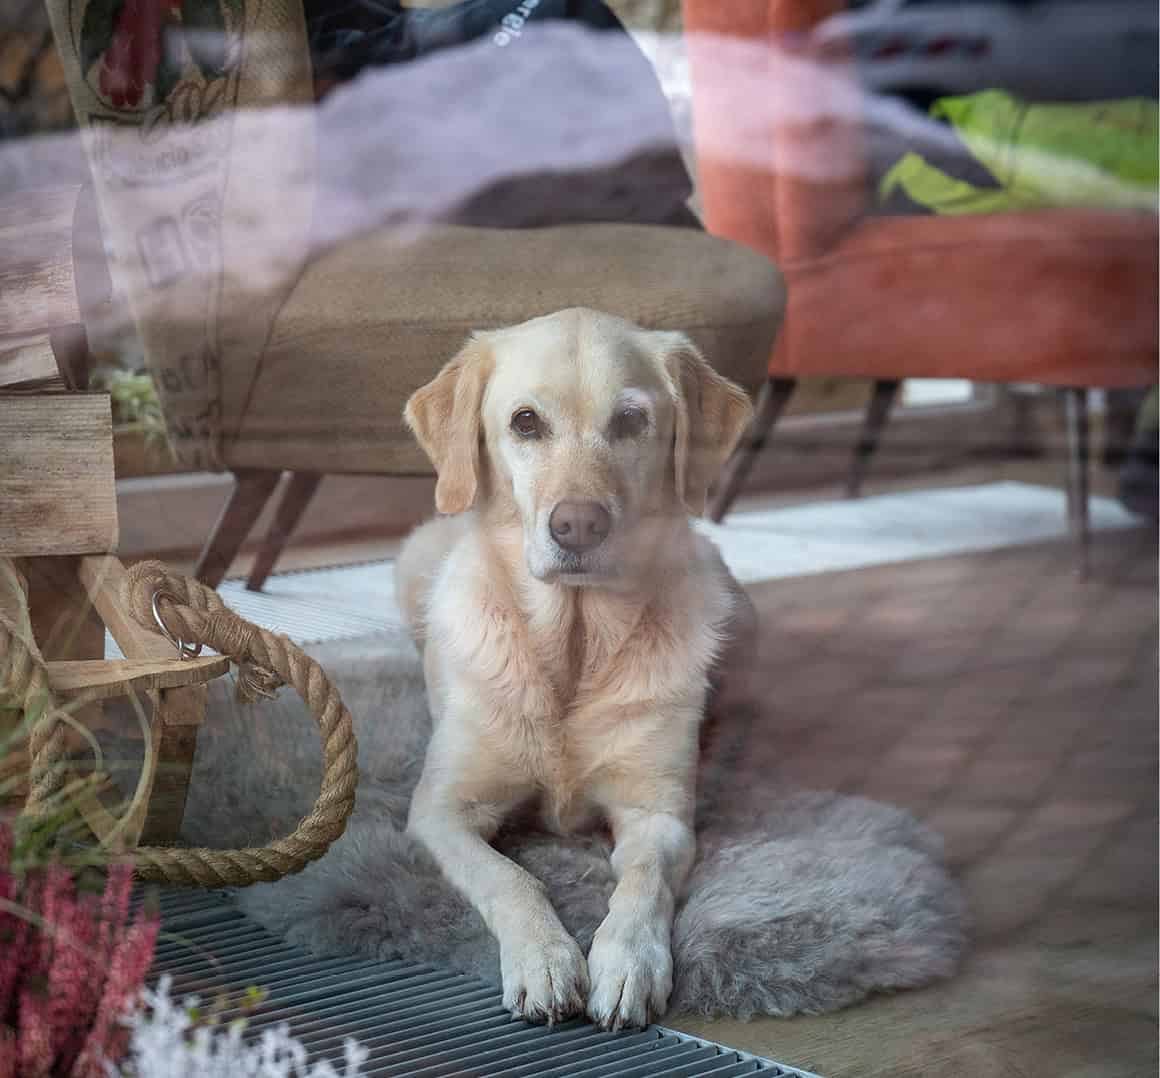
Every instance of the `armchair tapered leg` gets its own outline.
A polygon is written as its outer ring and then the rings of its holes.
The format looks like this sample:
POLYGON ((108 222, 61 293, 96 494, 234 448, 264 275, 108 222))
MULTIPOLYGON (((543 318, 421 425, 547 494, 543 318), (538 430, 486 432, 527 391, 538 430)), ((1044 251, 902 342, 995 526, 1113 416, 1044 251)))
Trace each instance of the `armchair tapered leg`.
POLYGON ((796 379, 770 378, 763 386, 758 398, 755 415, 750 427, 724 468, 711 501, 709 519, 718 523, 725 517, 748 476, 759 452, 763 449, 769 433, 784 409, 796 386, 796 379))
POLYGON ((235 485, 201 553, 194 571, 194 576, 209 587, 217 587, 225 576, 231 564, 280 479, 281 472, 276 470, 239 469, 234 472, 235 485))
POLYGON ((307 472, 294 472, 291 476, 287 487, 278 506, 269 531, 257 555, 246 584, 247 590, 260 591, 303 513, 311 500, 322 478, 321 473, 307 472))
POLYGON ((1088 389, 1076 387, 1064 391, 1067 434, 1067 509, 1069 529, 1076 544, 1078 568, 1081 574, 1086 575, 1089 567, 1090 531, 1089 508, 1089 481, 1090 447, 1088 405, 1088 389))
POLYGON ((861 494, 861 489, 870 461, 876 450, 901 384, 901 380, 877 380, 874 385, 873 394, 867 406, 861 431, 855 451, 847 481, 846 494, 848 498, 858 498, 861 494))

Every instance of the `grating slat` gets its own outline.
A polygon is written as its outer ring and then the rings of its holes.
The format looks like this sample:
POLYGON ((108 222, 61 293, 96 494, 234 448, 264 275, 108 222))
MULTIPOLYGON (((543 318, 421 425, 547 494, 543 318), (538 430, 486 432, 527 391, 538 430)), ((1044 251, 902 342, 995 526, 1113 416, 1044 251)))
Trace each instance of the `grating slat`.
MULTIPOLYGON (((260 985, 266 993, 277 992, 280 998, 287 998, 292 991, 312 987, 316 989, 325 974, 342 971, 340 965, 333 961, 327 963, 325 967, 316 971, 312 966, 309 973, 303 974, 302 957, 300 952, 292 957, 259 966, 260 985)), ((175 981, 185 990, 193 985, 204 984, 217 989, 225 987, 216 967, 207 965, 175 977, 175 981)), ((251 980, 243 983, 234 982, 229 986, 233 990, 248 987, 255 982, 251 980)), ((232 1009, 227 1014, 234 1017, 232 1009)))
MULTIPOLYGON (((241 915, 225 893, 161 890, 159 898, 163 929, 151 975, 172 974, 177 994, 215 994, 256 985, 266 992, 261 1006, 247 1014, 247 1036, 256 1036, 275 1024, 287 1023, 313 1059, 340 1063, 345 1039, 354 1036, 370 1053, 364 1073, 402 1078, 726 1078, 755 1073, 792 1078, 818 1077, 659 1027, 613 1035, 577 1019, 550 1028, 511 1019, 495 986, 464 974, 401 960, 383 962, 343 957, 318 958, 280 939, 241 915)), ((237 1008, 223 1012, 226 1020, 240 1013, 237 1008)))
MULTIPOLYGON (((290 946, 283 941, 278 940, 244 917, 233 918, 226 924, 215 926, 214 933, 215 950, 224 950, 237 941, 247 938, 275 942, 283 946, 290 946)), ((182 933, 174 931, 172 939, 163 939, 158 946, 162 948, 168 947, 175 948, 183 945, 182 933)), ((163 911, 162 916, 168 926, 167 931, 172 931, 174 927, 173 923, 166 918, 163 911)), ((187 919, 182 918, 183 925, 187 919)))
MULTIPOLYGON (((416 989, 426 988, 429 975, 404 979, 398 982, 384 982, 381 976, 373 974, 356 978, 333 978, 337 982, 331 991, 320 993, 317 985, 305 987, 290 994, 280 992, 269 999, 267 1006, 280 1005, 317 1004, 320 998, 327 1004, 344 1003, 348 1008, 353 1004, 373 1000, 381 1007, 397 1006, 401 1002, 405 1003, 416 997, 416 989)), ((447 991, 442 985, 433 992, 421 992, 422 998, 438 998, 447 991)), ((312 1006, 311 1015, 316 1012, 312 1006)))
POLYGON ((417 1035, 411 1035, 408 1031, 396 1029, 385 1033, 378 1030, 359 1042, 374 1050, 375 1060, 390 1061, 393 1065, 412 1064, 429 1057, 439 1049, 467 1047, 486 1038, 502 1037, 512 1024, 511 1016, 505 1011, 472 1022, 461 1022, 457 1015, 449 1015, 446 1022, 427 1023, 417 1035), (494 1034, 487 1034, 488 1030, 495 1030, 494 1034))
POLYGON ((679 1073, 679 1067, 697 1059, 715 1058, 717 1050, 703 1048, 696 1042, 685 1042, 666 1049, 652 1057, 620 1067, 617 1073, 619 1078, 655 1078, 661 1075, 671 1075, 679 1073))
POLYGON ((434 1047, 448 1048, 459 1043, 469 1044, 478 1039, 481 1032, 489 1029, 494 1030, 497 1037, 510 1030, 512 1023, 511 1014, 492 1002, 493 996, 486 999, 476 1002, 473 1008, 454 1008, 440 1012, 419 1023, 405 1019, 400 1022, 380 1023, 359 1038, 369 1047, 379 1048, 376 1057, 418 1058, 423 1053, 430 1053, 434 1047))
POLYGON ((270 992, 286 993, 306 985, 317 985, 323 977, 333 972, 344 971, 349 975, 373 967, 372 963, 353 965, 347 959, 323 959, 311 964, 307 972, 303 972, 302 953, 295 951, 292 959, 272 963, 261 970, 261 982, 264 989, 270 992))
MULTIPOLYGON (((352 1030, 368 1023, 379 1032, 397 1025, 412 1029, 419 1028, 419 1019, 436 1014, 445 1017, 479 1015, 481 1004, 493 997, 495 991, 487 986, 469 985, 445 998, 445 1005, 433 1009, 427 997, 390 1010, 390 1022, 385 1021, 382 1003, 378 998, 367 1000, 355 1008, 345 1004, 311 1009, 309 1013, 310 1022, 294 1024, 300 1037, 317 1025, 333 1031, 335 1016, 344 1016, 343 1026, 352 1030)), ((286 1012, 292 1009, 282 1006, 263 1013, 260 1019, 250 1021, 255 1029, 282 1020, 286 1012)), ((496 1012, 507 1015, 500 1007, 496 1012)))
POLYGON ((272 970, 263 972, 263 984, 270 989, 277 987, 283 991, 302 983, 317 982, 321 976, 343 968, 349 973, 358 973, 368 969, 376 968, 381 971, 403 965, 400 960, 378 963, 370 961, 356 961, 341 957, 315 959, 303 973, 302 952, 295 949, 296 964, 286 971, 272 970))
MULTIPOLYGON (((540 1073, 548 1066, 565 1060, 573 1067, 580 1067, 598 1058, 606 1058, 606 1053, 620 1041, 617 1035, 598 1033, 591 1028, 582 1028, 570 1039, 573 1043, 561 1043, 565 1039, 547 1034, 538 1035, 532 1045, 527 1036, 520 1037, 499 1051, 484 1049, 460 1057, 451 1065, 442 1065, 413 1072, 416 1078, 463 1078, 485 1074, 489 1077, 509 1072, 509 1065, 517 1065, 522 1069, 532 1066, 532 1073, 540 1073)), ((650 1034, 651 1044, 642 1045, 641 1054, 652 1060, 660 1058, 658 1054, 683 1048, 679 1043, 669 1047, 658 1048, 659 1038, 650 1034)))
MULTIPOLYGON (((690 1056, 673 1067, 659 1072, 651 1070, 645 1072, 657 1078, 689 1078, 701 1075, 718 1067, 724 1054, 721 1049, 716 1046, 706 1046, 697 1049, 690 1056)), ((731 1054, 725 1058, 735 1058, 731 1054)))
POLYGON ((598 1066, 614 1066, 618 1070, 629 1060, 648 1055, 680 1043, 680 1039, 674 1035, 661 1036, 654 1029, 634 1034, 630 1033, 616 1036, 612 1045, 605 1041, 586 1044, 578 1052, 562 1052, 546 1062, 525 1062, 493 1072, 494 1078, 523 1078, 527 1076, 562 1075, 593 1074, 598 1066))
POLYGON ((511 1032, 490 1038, 482 1046, 477 1042, 452 1050, 425 1054, 421 1060, 410 1061, 410 1068, 402 1072, 415 1078, 445 1078, 463 1073, 466 1066, 469 1074, 495 1073, 501 1063, 516 1054, 522 1059, 536 1059, 569 1049, 571 1042, 592 1038, 592 1031, 581 1023, 565 1031, 558 1027, 554 1030, 519 1022, 508 1024, 511 1032))
MULTIPOLYGON (((361 973, 357 976, 352 976, 351 971, 339 968, 323 977, 314 978, 312 984, 291 996, 280 996, 280 1001, 285 1002, 300 998, 329 999, 337 998, 336 993, 348 994, 360 988, 367 988, 381 982, 382 974, 372 969, 361 973)), ((265 987, 261 982, 264 969, 262 957, 225 967, 220 976, 222 985, 234 988, 246 987, 252 983, 265 987)), ((298 961, 302 961, 303 955, 299 952, 298 961)), ((401 990, 407 990, 405 985, 401 990)))
MULTIPOLYGON (((289 952, 293 950, 286 942, 255 932, 252 926, 247 926, 243 929, 235 928, 227 933, 215 934, 214 947, 214 955, 220 958, 228 958, 234 951, 250 955, 259 949, 269 950, 281 949, 289 952)), ((159 953, 169 955, 171 961, 180 961, 183 954, 190 959, 200 958, 200 952, 192 946, 187 934, 183 933, 172 941, 161 941, 157 949, 159 953)))
MULTIPOLYGON (((757 1072, 759 1068, 756 1062, 751 1060, 742 1060, 731 1052, 728 1056, 724 1057, 721 1066, 696 1072, 700 1078, 731 1078, 735 1076, 751 1074, 757 1072)), ((773 1074, 785 1073, 778 1070, 769 1072, 773 1074)))
MULTIPOLYGON (((469 1006, 439 1008, 433 1011, 429 1007, 419 1018, 413 1014, 387 1022, 380 1020, 363 1033, 367 1043, 389 1045, 393 1052, 400 1053, 441 1034, 444 1046, 459 1032, 477 1024, 483 1027, 502 1029, 505 1024, 511 1025, 511 1016, 500 1007, 493 1005, 490 996, 475 1001, 469 1006)), ((314 1035, 315 1039, 336 1036, 335 1026, 331 1024, 328 1028, 314 1035)), ((348 1028, 345 1024, 341 1027, 344 1036, 348 1028)), ((312 1037, 309 1031, 302 1039, 312 1037)))
POLYGON ((295 956, 296 952, 281 941, 272 941, 251 935, 244 939, 227 942, 215 946, 212 957, 190 947, 174 949, 170 954, 159 950, 164 959, 170 962, 175 972, 188 967, 194 967, 200 964, 231 968, 231 959, 239 955, 250 961, 257 958, 268 958, 273 961, 279 956, 290 958, 295 956))

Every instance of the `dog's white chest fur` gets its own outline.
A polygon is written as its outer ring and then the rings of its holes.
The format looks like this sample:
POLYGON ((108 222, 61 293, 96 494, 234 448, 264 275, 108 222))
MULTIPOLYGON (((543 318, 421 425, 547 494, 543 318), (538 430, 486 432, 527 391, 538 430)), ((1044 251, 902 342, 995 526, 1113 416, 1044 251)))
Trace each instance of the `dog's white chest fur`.
POLYGON ((605 784, 616 783, 626 764, 664 744, 666 754, 681 745, 683 759, 693 760, 709 670, 721 644, 721 629, 730 614, 731 599, 724 585, 696 571, 667 592, 652 592, 644 603, 632 591, 569 588, 526 580, 517 586, 509 579, 470 571, 480 563, 467 536, 445 561, 432 589, 428 609, 427 677, 437 729, 449 684, 459 693, 469 686, 473 702, 473 750, 487 760, 489 776, 507 775, 513 804, 538 794, 546 823, 567 831, 589 824, 605 784))

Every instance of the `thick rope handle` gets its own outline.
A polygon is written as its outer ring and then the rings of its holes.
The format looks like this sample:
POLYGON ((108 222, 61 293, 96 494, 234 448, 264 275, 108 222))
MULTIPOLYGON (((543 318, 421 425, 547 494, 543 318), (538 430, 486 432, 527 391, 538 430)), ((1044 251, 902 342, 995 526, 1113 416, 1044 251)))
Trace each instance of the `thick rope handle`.
MULTIPOLYGON (((299 871, 323 855, 344 830, 354 805, 357 780, 357 748, 350 713, 321 667, 287 638, 250 623, 226 607, 216 592, 193 580, 170 572, 160 562, 140 562, 128 571, 124 599, 132 616, 144 627, 155 628, 154 607, 164 632, 183 650, 190 645, 205 645, 227 656, 239 666, 239 691, 268 696, 283 683, 292 686, 306 703, 319 727, 323 743, 324 771, 320 793, 312 809, 291 834, 264 847, 228 850, 172 847, 140 847, 128 852, 141 879, 186 885, 239 886, 274 880, 299 871)), ((34 757, 33 775, 39 766, 48 772, 59 755, 52 727, 59 726, 48 707, 36 725, 49 724, 41 741, 47 749, 34 757)), ((0 671, 4 671, 4 631, 0 624, 0 671)))
POLYGON ((12 707, 24 714, 37 716, 29 732, 30 788, 27 802, 30 807, 49 799, 64 786, 65 775, 62 769, 54 767, 53 762, 61 758, 66 750, 66 724, 58 719, 56 703, 51 693, 46 665, 33 636, 27 606, 27 582, 9 559, 0 558, 0 704, 12 707))

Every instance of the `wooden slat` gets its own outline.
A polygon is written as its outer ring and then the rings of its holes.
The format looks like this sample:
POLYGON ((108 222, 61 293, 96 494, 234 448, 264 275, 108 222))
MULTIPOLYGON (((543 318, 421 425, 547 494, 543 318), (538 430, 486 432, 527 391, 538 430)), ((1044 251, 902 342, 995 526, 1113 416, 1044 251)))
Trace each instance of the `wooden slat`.
POLYGON ((67 392, 68 388, 63 377, 58 377, 41 380, 26 386, 5 387, 0 392, 4 395, 19 395, 23 394, 32 395, 43 395, 67 392))
POLYGON ((79 560, 78 575, 94 607, 126 658, 144 660, 171 660, 177 657, 176 646, 157 630, 140 625, 128 610, 122 597, 127 577, 125 568, 118 558, 106 555, 85 557, 79 560))
MULTIPOLYGON (((105 630, 91 603, 77 574, 78 558, 66 557, 35 557, 18 559, 16 565, 27 581, 29 614, 33 636, 45 661, 83 661, 104 659, 105 630)), ((100 703, 87 702, 73 705, 70 710, 76 720, 91 730, 103 728, 103 715, 100 703)))
POLYGON ((151 732, 158 762, 138 837, 141 843, 166 845, 178 842, 186 804, 196 750, 197 724, 171 721, 174 716, 179 719, 189 716, 196 707, 200 708, 198 719, 204 718, 207 691, 204 685, 161 690, 159 708, 161 722, 152 724, 151 732))
POLYGON ((72 557, 33 557, 16 559, 15 565, 27 582, 29 615, 34 638, 45 661, 70 661, 102 659, 104 655, 105 634, 103 626, 77 574, 79 559, 72 557))
POLYGON ((92 359, 89 348, 88 338, 84 326, 79 324, 69 324, 54 329, 50 336, 50 343, 60 375, 69 390, 89 390, 90 371, 92 359))
POLYGON ((47 334, 29 337, 21 341, 0 341, 0 388, 35 385, 58 380, 60 374, 49 338, 47 334))
MULTIPOLYGON (((0 756, 0 790, 8 790, 7 794, 0 796, 0 818, 7 803, 17 807, 27 796, 28 758, 22 742, 16 743, 15 736, 23 719, 23 712, 10 708, 0 708, 0 743, 5 747, 0 756)), ((8 622, 17 626, 20 632, 24 632, 26 613, 24 596, 22 590, 0 586, 0 613, 8 622)), ((19 572, 19 567, 0 566, 0 568, 16 568, 19 572)))
POLYGON ((0 554, 33 556, 99 553, 115 549, 118 537, 110 400, 106 394, 48 394, 44 395, 0 395, 0 554))
POLYGON ((5 195, 0 200, 0 336, 49 330, 64 324, 82 322, 74 280, 73 255, 73 218, 79 192, 79 185, 5 195))
POLYGON ((104 699, 128 694, 132 691, 143 693, 151 689, 165 689, 207 682, 228 672, 229 659, 219 656, 207 656, 184 660, 101 660, 48 662, 50 686, 60 697, 82 696, 89 700, 104 699))
POLYGON ((0 809, 6 804, 16 807, 22 804, 28 793, 29 762, 27 750, 22 746, 9 746, 0 758, 0 789, 5 791, 0 801, 0 809))
MULTIPOLYGON (((132 849, 140 842, 143 828, 155 787, 152 783, 148 785, 144 800, 114 840, 113 833, 120 819, 107 809, 102 799, 102 793, 110 794, 118 803, 121 812, 129 812, 129 806, 124 803, 116 786, 109 777, 105 777, 89 789, 81 791, 74 795, 74 801, 80 813, 102 846, 119 852, 132 849)), ((156 729, 152 733, 152 751, 156 751, 156 729)))

